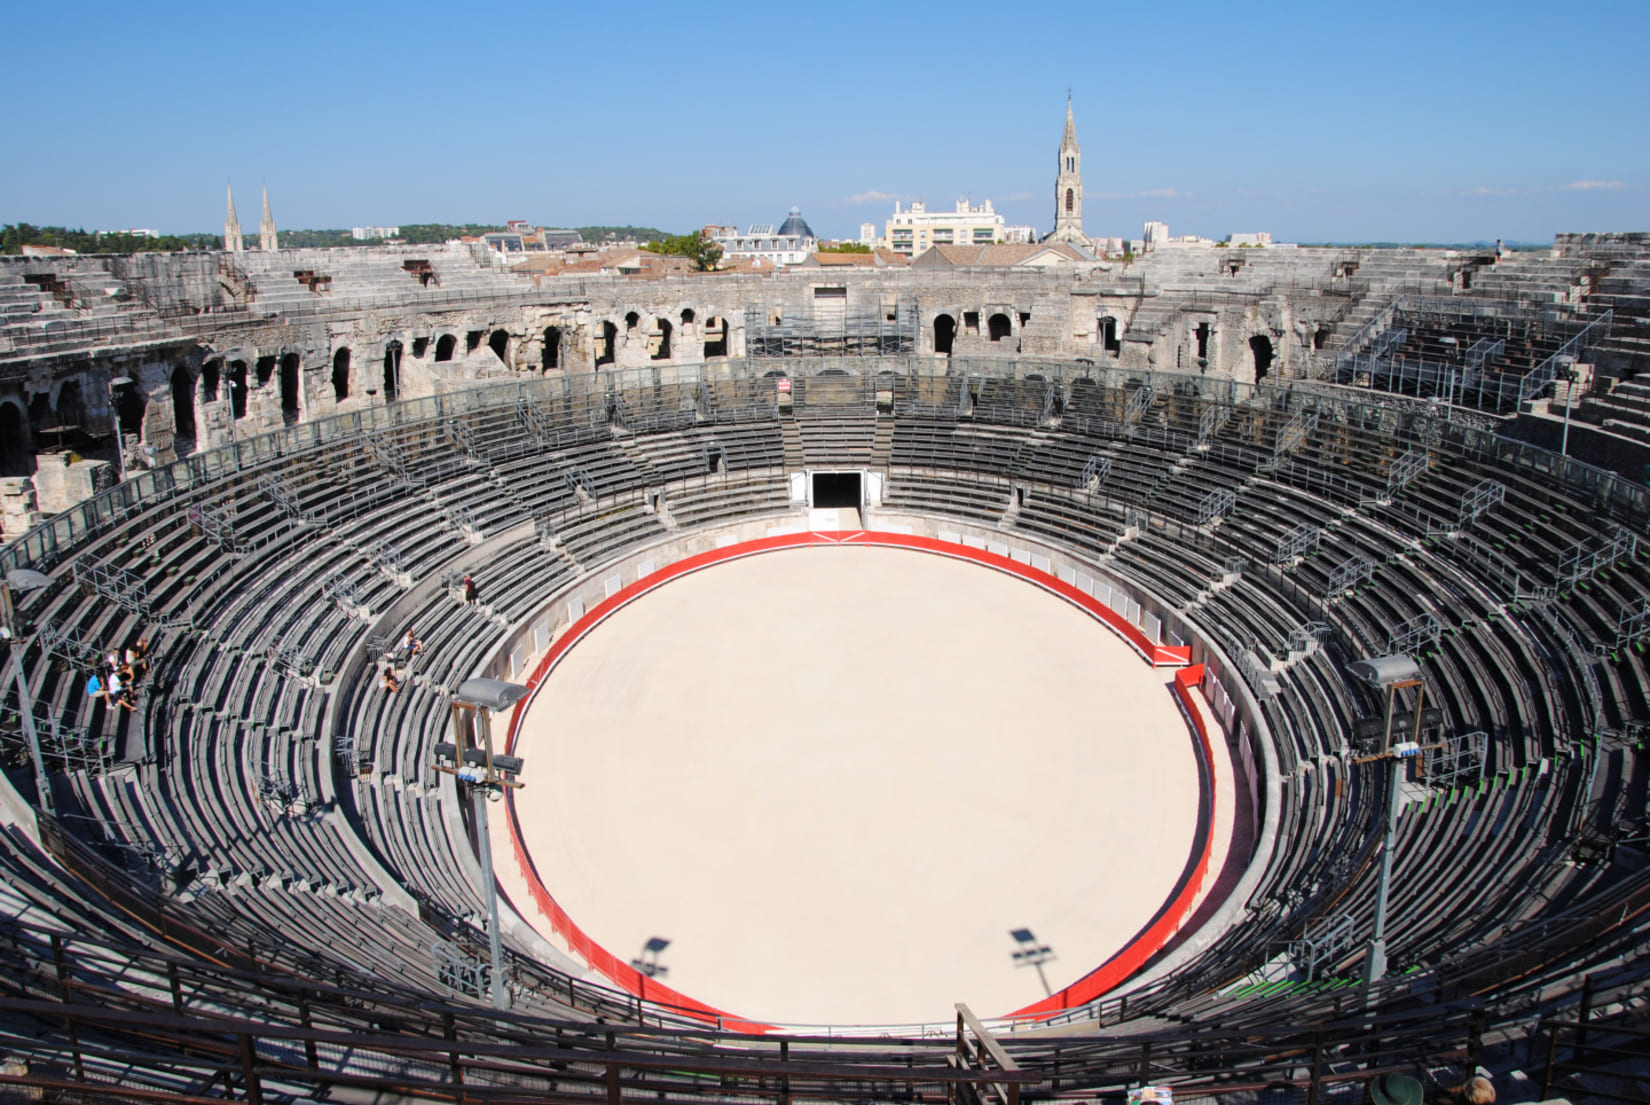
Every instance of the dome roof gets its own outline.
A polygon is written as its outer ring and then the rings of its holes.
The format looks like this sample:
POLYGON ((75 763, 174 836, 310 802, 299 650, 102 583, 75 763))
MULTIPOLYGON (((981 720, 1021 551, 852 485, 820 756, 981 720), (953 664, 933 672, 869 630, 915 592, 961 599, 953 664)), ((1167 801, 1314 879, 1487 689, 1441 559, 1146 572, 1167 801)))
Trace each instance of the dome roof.
POLYGON ((777 232, 779 236, 799 236, 809 238, 817 237, 805 220, 801 216, 800 207, 793 206, 790 210, 788 217, 780 227, 777 232))

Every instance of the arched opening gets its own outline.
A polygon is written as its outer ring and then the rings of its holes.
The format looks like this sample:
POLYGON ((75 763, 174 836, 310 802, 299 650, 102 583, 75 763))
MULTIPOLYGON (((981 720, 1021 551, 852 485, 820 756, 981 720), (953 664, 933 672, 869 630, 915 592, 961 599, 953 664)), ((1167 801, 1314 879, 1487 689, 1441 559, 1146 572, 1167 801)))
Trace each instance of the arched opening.
POLYGON ((434 359, 438 362, 452 361, 456 345, 456 337, 451 334, 443 334, 437 339, 434 359))
POLYGON ((248 395, 248 367, 244 361, 237 360, 229 363, 226 374, 227 378, 232 417, 237 420, 245 417, 247 411, 248 395))
POLYGON ((144 415, 147 407, 146 399, 135 382, 129 382, 115 387, 114 402, 120 433, 141 435, 144 415))
POLYGON ((300 357, 295 353, 288 353, 282 357, 280 365, 280 398, 284 424, 289 425, 296 423, 299 419, 300 357))
POLYGON ((541 364, 542 370, 546 372, 560 367, 560 353, 562 338, 562 331, 559 327, 551 326, 544 331, 541 364))
POLYGON ((1197 326, 1195 331, 1196 349, 1196 355, 1199 361, 1206 361, 1208 354, 1208 349, 1212 331, 1211 325, 1206 322, 1200 322, 1197 326))
POLYGON ((1098 334, 1103 350, 1106 354, 1115 356, 1120 354, 1121 346, 1118 334, 1118 327, 1116 317, 1106 316, 1099 319, 1098 324, 1098 334))
POLYGON ((508 354, 510 337, 507 331, 503 329, 499 329, 492 332, 488 339, 488 346, 499 360, 507 365, 509 364, 508 354))
POLYGON ((55 411, 58 425, 62 427, 83 426, 84 416, 84 408, 81 398, 79 383, 71 379, 60 386, 56 402, 55 411))
POLYGON ((1312 347, 1314 351, 1321 350, 1325 347, 1331 332, 1329 327, 1324 326, 1320 326, 1313 331, 1312 340, 1312 347))
POLYGON ((933 327, 934 339, 934 352, 938 355, 951 355, 956 327, 956 320, 948 314, 942 314, 936 317, 933 327))
POLYGON ((1268 375, 1269 369, 1274 357, 1274 352, 1271 340, 1266 335, 1255 335, 1248 341, 1252 354, 1256 381, 1257 383, 1268 375))
POLYGON ((383 365, 383 393, 386 401, 393 401, 398 397, 399 369, 403 348, 401 342, 393 340, 386 344, 383 365))
POLYGON ((657 348, 652 355, 652 360, 664 360, 669 359, 671 352, 671 346, 672 324, 666 319, 661 318, 656 320, 658 328, 657 348))
POLYGON ((218 400, 220 389, 221 361, 212 360, 203 363, 201 379, 201 401, 206 402, 214 402, 218 400))
POLYGON ((696 315, 694 311, 690 308, 684 308, 680 313, 680 321, 684 326, 694 323, 696 315))
POLYGON ((187 368, 181 365, 174 368, 171 378, 174 432, 175 437, 193 440, 196 434, 195 407, 195 378, 187 368))
POLYGON ((30 476, 34 468, 25 412, 20 405, 11 403, 0 403, 0 476, 30 476))
POLYGON ((704 343, 704 354, 705 358, 727 356, 728 352, 727 344, 728 328, 726 320, 712 315, 705 324, 704 343))
POLYGON ((428 349, 429 341, 428 337, 418 337, 413 340, 411 352, 414 359, 421 359, 425 357, 428 349))
POLYGON ((998 342, 1010 336, 1011 332, 1011 321, 1006 314, 997 313, 990 316, 987 321, 989 341, 998 342))
POLYGON ((1065 212, 1070 215, 1074 210, 1074 189, 1067 188, 1065 195, 1065 212))
POLYGON ((610 321, 603 321, 601 329, 601 334, 598 344, 596 365, 600 366, 614 363, 616 356, 617 328, 615 324, 610 321))
POLYGON ((335 352, 332 363, 332 384, 334 391, 335 401, 342 401, 348 398, 350 393, 351 352, 347 347, 342 347, 335 352))
POLYGON ((254 369, 257 386, 261 388, 266 385, 274 374, 277 358, 273 355, 268 355, 257 358, 254 369))

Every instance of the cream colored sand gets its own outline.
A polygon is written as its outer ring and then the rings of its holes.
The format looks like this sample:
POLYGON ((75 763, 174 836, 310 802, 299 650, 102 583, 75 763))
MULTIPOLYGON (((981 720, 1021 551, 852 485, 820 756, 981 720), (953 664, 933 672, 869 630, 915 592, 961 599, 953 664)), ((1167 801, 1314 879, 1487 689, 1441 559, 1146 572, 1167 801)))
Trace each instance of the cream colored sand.
MULTIPOLYGON (((983 1015, 1001 1015, 1044 996, 1035 971, 1014 968, 1009 930, 1029 926, 1059 957, 1045 968, 1055 989, 1078 979, 1128 942, 1167 899, 1188 860, 1199 806, 1192 737, 1170 694, 1168 671, 1155 672, 1107 629, 1071 605, 1005 573, 910 550, 829 547, 785 551, 723 564, 670 583, 620 612, 577 645, 554 671, 526 717, 517 750, 528 764, 517 800, 522 833, 545 886, 587 935, 626 960, 652 935, 668 938, 666 983, 699 1000, 740 1015, 785 1024, 944 1021, 959 1000, 983 1015)), ((544 932, 547 926, 512 876, 504 886, 544 932)))

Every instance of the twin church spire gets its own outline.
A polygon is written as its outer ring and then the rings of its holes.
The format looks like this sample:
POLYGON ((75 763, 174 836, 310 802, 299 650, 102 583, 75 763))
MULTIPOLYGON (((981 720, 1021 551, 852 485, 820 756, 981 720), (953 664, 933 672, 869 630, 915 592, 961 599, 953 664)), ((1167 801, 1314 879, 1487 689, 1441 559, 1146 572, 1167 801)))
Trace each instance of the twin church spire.
MULTIPOLYGON (((278 232, 271 210, 266 185, 262 197, 262 212, 259 231, 259 247, 262 251, 271 252, 278 250, 278 232)), ((231 252, 243 252, 244 246, 240 224, 235 208, 231 185, 227 193, 227 206, 224 237, 224 249, 231 252)))

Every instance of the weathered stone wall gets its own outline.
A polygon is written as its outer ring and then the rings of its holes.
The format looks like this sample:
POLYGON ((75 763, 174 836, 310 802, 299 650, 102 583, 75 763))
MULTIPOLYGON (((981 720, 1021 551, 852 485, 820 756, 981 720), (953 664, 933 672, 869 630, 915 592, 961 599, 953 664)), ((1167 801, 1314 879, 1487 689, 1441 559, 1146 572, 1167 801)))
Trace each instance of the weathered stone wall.
MULTIPOLYGON (((131 331, 131 341, 88 339, 83 348, 35 350, 0 346, 0 399, 28 412, 33 451, 55 448, 46 431, 63 420, 80 429, 78 453, 128 470, 300 421, 386 403, 395 397, 418 397, 510 375, 693 364, 746 354, 747 309, 770 321, 806 319, 816 314, 816 287, 846 288, 846 298, 830 301, 848 316, 892 312, 914 299, 920 323, 918 355, 936 356, 936 325, 950 319, 953 357, 1045 357, 1254 380, 1259 369, 1253 338, 1270 350, 1269 379, 1307 373, 1315 347, 1332 348, 1362 300, 1387 298, 1396 290, 1449 291, 1466 261, 1445 251, 1253 250, 1163 250, 1127 263, 1098 263, 1050 269, 807 269, 763 275, 711 274, 642 279, 608 276, 529 279, 499 272, 464 248, 389 251, 291 250, 268 255, 179 254, 69 262, 8 260, 0 271, 57 271, 81 293, 114 279, 120 306, 98 308, 131 331), (140 405, 117 450, 110 380, 128 378, 140 405), (430 258, 446 284, 440 295, 420 286, 404 266, 430 258), (305 287, 295 273, 336 274, 325 295, 305 287), (385 352, 398 343, 402 354, 394 374, 386 376, 385 352), (725 336, 717 353, 707 354, 707 342, 725 336), (1199 357, 1199 326, 1208 328, 1199 357)), ((39 461, 33 487, 41 511, 56 510, 107 476, 64 475, 63 455, 39 461)), ((21 504, 21 491, 0 496, 21 504)))

